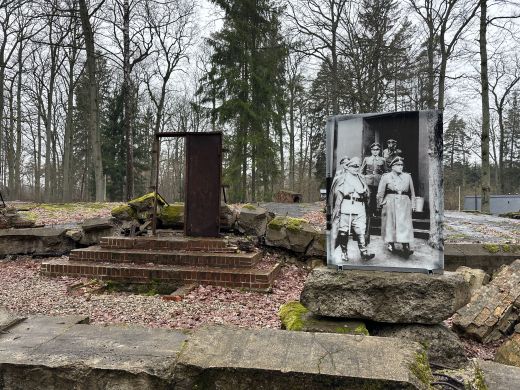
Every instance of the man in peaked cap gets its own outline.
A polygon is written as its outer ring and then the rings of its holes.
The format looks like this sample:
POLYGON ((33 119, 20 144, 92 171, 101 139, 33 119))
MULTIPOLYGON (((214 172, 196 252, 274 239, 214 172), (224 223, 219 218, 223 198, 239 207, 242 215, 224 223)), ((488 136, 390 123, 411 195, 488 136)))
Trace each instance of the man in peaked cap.
POLYGON ((354 157, 345 163, 345 170, 343 174, 338 177, 333 188, 334 205, 333 214, 333 237, 334 241, 333 250, 339 245, 342 251, 341 261, 344 262, 348 261, 348 255, 347 250, 349 237, 351 230, 357 237, 358 245, 363 260, 371 260, 375 255, 368 253, 365 240, 366 222, 366 214, 365 205, 368 200, 369 192, 368 186, 359 171, 361 161, 358 157, 354 157))
POLYGON ((397 148, 397 141, 393 139, 388 139, 387 142, 387 147, 383 152, 383 158, 385 158, 386 162, 386 166, 385 168, 386 172, 390 172, 391 168, 390 163, 397 157, 402 155, 402 150, 397 148))
POLYGON ((388 251, 392 253, 396 253, 395 243, 401 243, 403 256, 407 258, 415 252, 410 249, 410 244, 413 243, 414 235, 413 228, 412 213, 415 209, 415 194, 413 182, 411 175, 403 172, 404 159, 400 157, 395 157, 390 164, 392 171, 383 175, 380 182, 377 195, 378 205, 382 207, 381 222, 381 234, 383 241, 387 244, 388 251))
POLYGON ((364 176, 366 183, 369 187, 370 195, 369 208, 371 216, 375 216, 377 209, 376 197, 377 189, 383 173, 385 173, 386 167, 386 161, 380 154, 381 147, 379 143, 375 142, 370 145, 371 155, 364 158, 361 168, 361 172, 364 176))

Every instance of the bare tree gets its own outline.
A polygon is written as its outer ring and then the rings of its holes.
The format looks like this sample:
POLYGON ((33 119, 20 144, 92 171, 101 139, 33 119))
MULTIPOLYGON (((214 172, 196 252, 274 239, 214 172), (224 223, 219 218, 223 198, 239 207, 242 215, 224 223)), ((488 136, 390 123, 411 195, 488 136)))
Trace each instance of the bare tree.
POLYGON ((428 63, 427 100, 428 108, 432 109, 435 108, 435 95, 434 88, 436 75, 438 74, 438 89, 437 108, 444 109, 445 103, 446 77, 447 65, 449 60, 455 52, 456 46, 472 21, 479 9, 479 0, 408 0, 412 8, 423 21, 426 29, 426 40, 428 63), (438 64, 438 72, 435 59, 437 50, 440 54, 440 60, 438 64))
MULTIPOLYGON (((154 133, 159 133, 162 122, 165 100, 167 95, 169 82, 180 61, 187 56, 187 51, 193 43, 194 33, 194 23, 195 7, 194 3, 183 0, 177 0, 173 2, 160 2, 147 0, 145 7, 146 15, 149 25, 154 37, 154 43, 155 53, 151 62, 152 72, 148 72, 146 76, 146 83, 149 95, 156 111, 154 127, 154 133), (160 92, 156 92, 154 84, 158 84, 160 92)), ((154 142, 151 166, 150 187, 154 186, 156 174, 155 170, 158 153, 157 146, 154 142)))
POLYGON ((339 114, 339 92, 338 88, 339 84, 339 52, 341 40, 341 20, 348 20, 348 10, 351 0, 297 0, 288 3, 289 9, 288 15, 294 27, 295 32, 302 40, 302 45, 294 47, 293 50, 299 51, 307 55, 317 58, 328 66, 331 76, 331 89, 332 114, 339 114))

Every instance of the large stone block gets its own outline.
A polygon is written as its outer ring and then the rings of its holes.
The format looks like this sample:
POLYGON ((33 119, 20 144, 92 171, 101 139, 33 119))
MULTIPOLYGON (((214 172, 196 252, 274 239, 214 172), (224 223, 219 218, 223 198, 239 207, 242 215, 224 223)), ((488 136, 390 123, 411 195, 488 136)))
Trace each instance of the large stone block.
POLYGON ((314 239, 318 232, 315 228, 310 225, 306 220, 298 218, 286 217, 277 216, 267 224, 265 241, 267 245, 277 247, 285 248, 293 251, 297 253, 305 253, 314 239))
POLYGON ((76 247, 76 242, 66 235, 66 229, 62 228, 52 228, 44 227, 42 228, 10 229, 0 230, 0 256, 14 254, 47 255, 62 255, 67 253, 76 247))
POLYGON ((259 236, 264 236, 266 232, 266 229, 269 217, 268 211, 264 208, 256 206, 250 204, 246 204, 240 208, 237 219, 238 230, 242 233, 250 235, 259 236))
POLYGON ((176 368, 176 389, 182 390, 202 388, 227 390, 272 389, 306 390, 311 389, 416 389, 429 388, 419 377, 427 381, 431 374, 421 346, 416 343, 397 339, 324 333, 310 333, 263 329, 259 330, 232 329, 220 327, 199 329, 187 341, 180 355, 176 368))
POLYGON ((503 266, 489 284, 479 289, 472 299, 470 303, 462 308, 454 315, 453 320, 454 329, 480 341, 485 342, 496 340, 506 334, 510 333, 518 319, 519 315, 520 301, 520 260, 517 260, 509 266, 503 266))
POLYGON ((520 333, 514 333, 510 338, 499 347, 496 353, 495 361, 499 363, 515 366, 520 368, 520 333))
POLYGON ((5 390, 25 390, 29 389, 48 390, 74 389, 79 390, 117 390, 121 389, 138 390, 164 390, 173 388, 173 370, 178 352, 187 336, 181 332, 161 329, 149 329, 137 327, 101 326, 81 324, 86 318, 76 317, 31 317, 22 324, 10 329, 8 334, 0 335, 0 389, 5 390))
POLYGON ((384 337, 395 337, 418 342, 425 347, 428 355, 429 361, 443 366, 456 368, 461 367, 468 362, 464 350, 464 346, 455 333, 441 324, 434 325, 414 324, 379 324, 370 330, 372 335, 384 337))
POLYGON ((513 390, 520 389, 520 368, 488 361, 478 360, 476 363, 480 369, 486 385, 489 390, 513 390))
POLYGON ((365 319, 379 322, 436 324, 448 318, 469 301, 470 297, 469 287, 461 275, 447 272, 441 275, 429 275, 417 273, 405 273, 355 270, 337 271, 332 269, 318 268, 313 270, 306 282, 300 298, 303 305, 316 314, 324 316, 365 319))

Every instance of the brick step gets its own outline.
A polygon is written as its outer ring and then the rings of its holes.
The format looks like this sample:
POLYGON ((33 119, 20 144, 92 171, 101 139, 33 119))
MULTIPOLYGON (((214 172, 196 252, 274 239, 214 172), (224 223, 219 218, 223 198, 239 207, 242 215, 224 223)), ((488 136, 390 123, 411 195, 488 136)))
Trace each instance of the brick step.
POLYGON ((149 250, 124 249, 109 249, 96 246, 82 249, 75 249, 70 252, 69 259, 72 261, 83 261, 144 264, 151 263, 167 265, 219 267, 226 268, 245 268, 254 266, 262 256, 260 252, 240 253, 221 253, 194 251, 194 252, 183 251, 149 250))
POLYGON ((171 283, 188 284, 192 283, 207 284, 225 287, 233 287, 253 289, 269 289, 280 270, 280 263, 270 265, 265 269, 252 268, 248 269, 238 268, 225 268, 221 269, 205 267, 193 267, 135 264, 105 263, 90 261, 73 261, 60 258, 42 262, 41 275, 55 277, 61 276, 93 278, 103 280, 110 280, 123 283, 171 283))
POLYGON ((194 251, 203 251, 230 253, 234 253, 236 248, 228 245, 225 240, 217 238, 202 238, 180 237, 103 237, 100 241, 100 247, 110 249, 139 249, 144 250, 175 251, 185 250, 194 251))

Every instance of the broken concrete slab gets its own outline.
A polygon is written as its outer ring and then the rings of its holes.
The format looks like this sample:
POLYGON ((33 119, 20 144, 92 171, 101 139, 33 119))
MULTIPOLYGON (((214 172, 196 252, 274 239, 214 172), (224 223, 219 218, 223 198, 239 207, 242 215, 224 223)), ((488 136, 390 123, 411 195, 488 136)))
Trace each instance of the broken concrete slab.
POLYGON ((478 359, 476 362, 483 375, 485 384, 489 390, 513 390, 520 389, 520 368, 488 361, 478 359))
POLYGON ((74 240, 66 235, 67 229, 63 228, 44 227, 40 228, 12 229, 0 230, 0 256, 7 255, 16 255, 20 254, 35 255, 48 255, 59 256, 68 253, 77 246, 74 240))
POLYGON ((459 274, 447 272, 442 275, 429 275, 417 273, 406 273, 354 270, 340 271, 323 268, 315 268, 305 282, 300 300, 303 305, 315 314, 323 316, 357 319, 366 319, 378 322, 437 324, 450 317, 457 310, 466 304, 470 298, 469 286, 459 274))
POLYGON ((515 332, 512 336, 499 347, 496 353, 495 360, 496 362, 512 366, 520 367, 520 334, 515 332))
POLYGON ((98 230, 109 229, 115 226, 115 218, 93 218, 85 220, 81 225, 81 229, 82 227, 83 231, 88 232, 94 230, 98 230))
POLYGON ((0 308, 0 334, 8 329, 13 326, 21 322, 25 319, 25 317, 19 316, 16 315, 9 312, 2 308, 0 308))
POLYGON ((264 236, 266 232, 267 223, 270 218, 270 216, 266 209, 261 207, 252 205, 250 204, 246 204, 241 207, 238 213, 237 220, 237 225, 239 232, 247 235, 264 236))
POLYGON ((470 290, 472 295, 484 285, 488 284, 490 280, 490 276, 487 273, 480 269, 478 269, 462 266, 457 268, 455 272, 460 273, 469 284, 470 286, 470 290))
POLYGON ((315 228, 310 225, 306 220, 297 218, 277 216, 268 223, 267 226, 265 240, 266 245, 285 248, 297 253, 305 253, 314 239, 318 232, 315 228))
POLYGON ((0 336, 0 381, 3 390, 42 389, 65 389, 72 388, 80 390, 100 389, 170 389, 173 384, 173 368, 178 353, 187 336, 182 332, 168 330, 121 326, 106 326, 78 324, 82 317, 30 317, 26 322, 10 329, 9 333, 0 336))
MULTIPOLYGON (((196 331, 187 341, 180 355, 176 369, 176 389, 212 388, 241 390, 252 389, 345 389, 377 388, 392 389, 428 389, 428 385, 420 380, 417 375, 422 376, 421 363, 424 352, 419 344, 398 339, 323 333, 312 333, 265 329, 251 330, 216 327, 208 327, 196 331)), ((432 376, 427 366, 425 377, 432 376)))
POLYGON ((508 265, 520 257, 520 245, 510 244, 452 243, 445 244, 444 255, 444 261, 445 269, 451 271, 455 271, 458 267, 463 266, 474 268, 481 269, 488 273, 492 273, 499 269, 502 265, 508 265))
POLYGON ((434 325, 412 324, 371 324, 370 331, 372 336, 389 337, 395 337, 403 339, 415 341, 426 347, 429 361, 436 364, 447 367, 458 368, 467 363, 467 359, 464 350, 464 346, 455 333, 441 324, 434 325))
POLYGON ((503 266, 490 283, 479 290, 468 304, 459 310, 453 317, 454 330, 476 339, 482 342, 489 342, 498 339, 504 335, 510 333, 514 327, 519 317, 520 301, 520 259, 507 266, 503 266))

